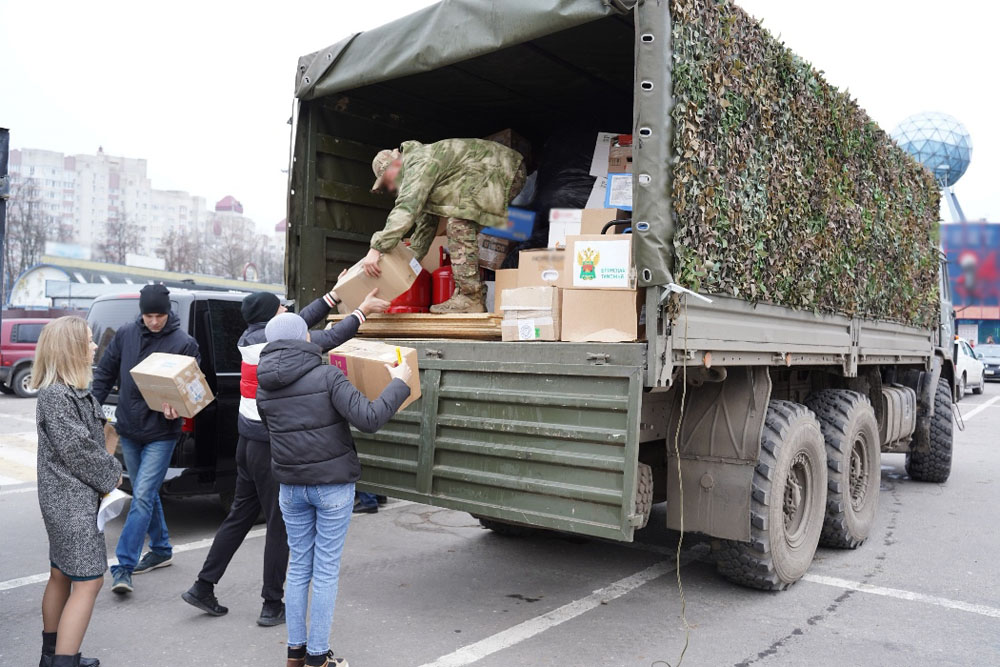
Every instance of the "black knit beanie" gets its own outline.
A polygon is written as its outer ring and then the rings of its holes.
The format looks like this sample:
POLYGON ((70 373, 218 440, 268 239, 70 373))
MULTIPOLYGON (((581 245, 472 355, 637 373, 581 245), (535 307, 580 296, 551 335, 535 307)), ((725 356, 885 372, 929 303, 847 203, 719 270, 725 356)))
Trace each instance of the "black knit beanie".
POLYGON ((171 310, 168 288, 161 284, 145 285, 141 290, 139 302, 141 314, 168 314, 171 310))
POLYGON ((249 295, 243 300, 241 310, 243 317, 247 324, 259 323, 268 321, 276 315, 280 304, 279 298, 274 294, 270 292, 256 292, 249 295))

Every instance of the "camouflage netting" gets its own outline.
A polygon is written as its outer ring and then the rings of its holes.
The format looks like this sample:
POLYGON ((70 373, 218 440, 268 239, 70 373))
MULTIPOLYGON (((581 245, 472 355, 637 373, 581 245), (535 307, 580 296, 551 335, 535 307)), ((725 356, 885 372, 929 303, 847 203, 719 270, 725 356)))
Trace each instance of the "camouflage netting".
POLYGON ((675 278, 680 284, 708 293, 727 294, 759 302, 929 326, 937 319, 937 237, 939 191, 931 175, 901 150, 848 95, 828 85, 819 72, 791 52, 738 7, 725 0, 672 0, 673 36, 674 151, 675 278))

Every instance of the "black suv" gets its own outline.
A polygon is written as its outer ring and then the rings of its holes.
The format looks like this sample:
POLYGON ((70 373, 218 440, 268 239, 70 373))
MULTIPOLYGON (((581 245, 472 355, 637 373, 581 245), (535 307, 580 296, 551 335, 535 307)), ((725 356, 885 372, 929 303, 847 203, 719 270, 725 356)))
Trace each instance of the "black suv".
MULTIPOLYGON (((246 327, 241 312, 241 304, 247 293, 235 292, 186 290, 171 288, 170 295, 172 309, 180 318, 180 327, 198 342, 202 359, 201 368, 217 399, 192 419, 184 418, 181 437, 175 449, 161 493, 180 496, 216 493, 227 510, 232 504, 236 476, 235 453, 238 438, 237 423, 241 358, 236 342, 246 327)), ((95 357, 95 364, 99 361, 118 328, 139 316, 139 292, 98 297, 91 306, 87 318, 98 347, 95 357)), ((105 403, 105 413, 112 421, 118 398, 116 386, 105 403)))

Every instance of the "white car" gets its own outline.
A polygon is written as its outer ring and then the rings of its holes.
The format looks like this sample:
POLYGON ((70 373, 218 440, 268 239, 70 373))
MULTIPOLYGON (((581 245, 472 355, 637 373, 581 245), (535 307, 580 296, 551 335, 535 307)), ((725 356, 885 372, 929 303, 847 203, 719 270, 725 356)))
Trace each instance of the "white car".
POLYGON ((958 376, 956 384, 956 401, 960 401, 966 393, 967 389, 971 388, 974 394, 982 394, 985 388, 985 381, 984 363, 976 355, 973 349, 965 339, 956 338, 955 342, 956 350, 956 372, 958 376))

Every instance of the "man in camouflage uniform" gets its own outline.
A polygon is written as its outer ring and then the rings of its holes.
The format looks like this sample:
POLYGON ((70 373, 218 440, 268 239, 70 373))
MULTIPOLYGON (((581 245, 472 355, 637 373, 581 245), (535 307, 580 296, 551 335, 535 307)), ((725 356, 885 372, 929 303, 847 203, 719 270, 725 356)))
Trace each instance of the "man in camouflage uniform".
POLYGON ((377 178, 372 190, 396 193, 396 203, 389 215, 384 229, 372 236, 370 250, 364 261, 365 271, 374 278, 381 274, 378 264, 382 254, 393 249, 412 228, 411 249, 420 260, 426 255, 434 239, 441 218, 446 219, 446 229, 456 290, 451 299, 430 309, 435 313, 477 313, 485 311, 485 290, 480 281, 477 237, 482 227, 506 226, 508 202, 524 188, 525 170, 522 156, 513 150, 494 142, 478 139, 448 139, 427 145, 414 141, 403 142, 400 150, 382 150, 373 160, 373 170, 377 178))

